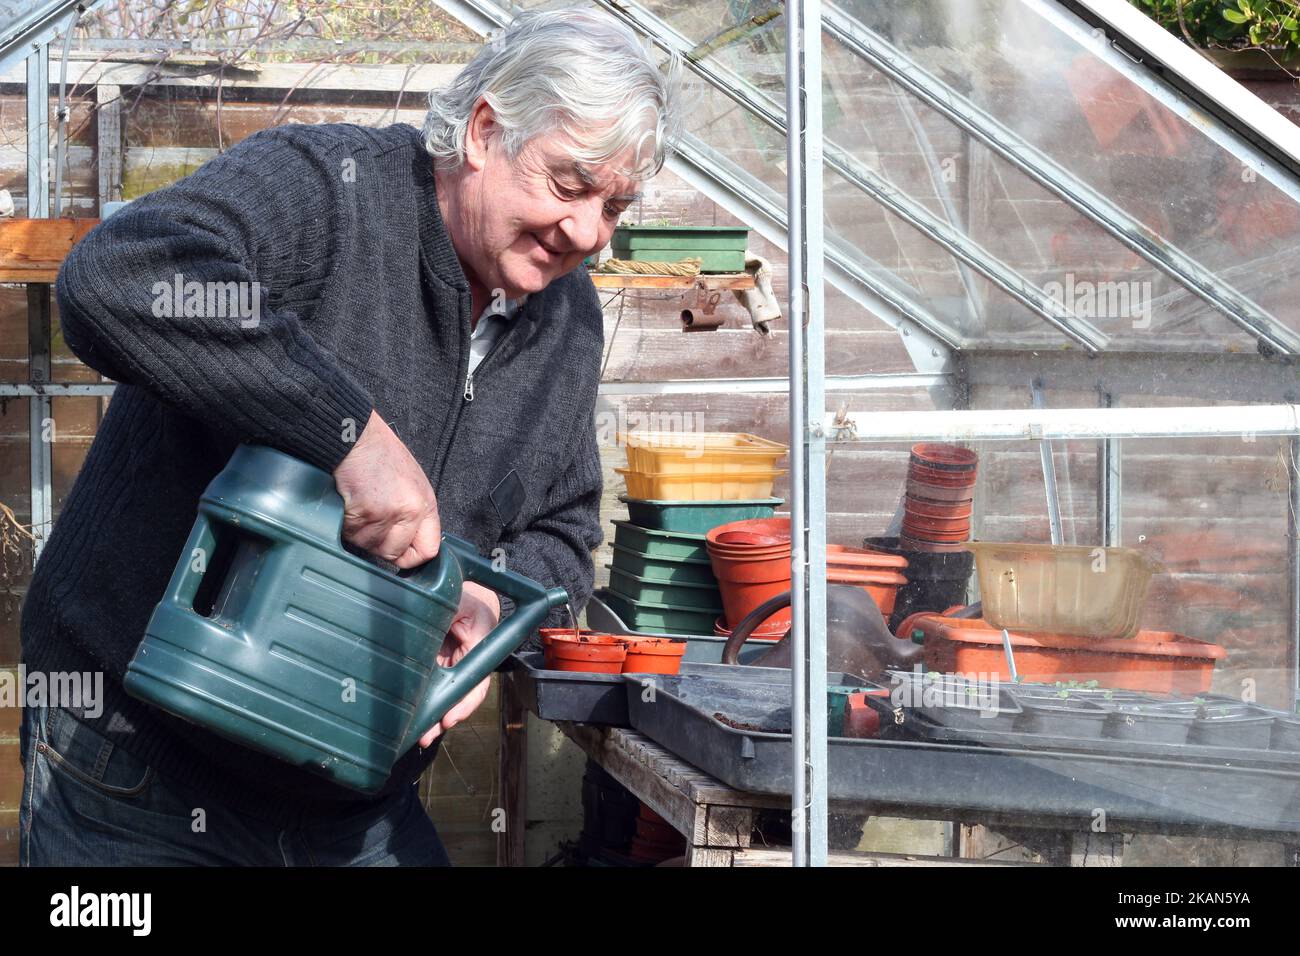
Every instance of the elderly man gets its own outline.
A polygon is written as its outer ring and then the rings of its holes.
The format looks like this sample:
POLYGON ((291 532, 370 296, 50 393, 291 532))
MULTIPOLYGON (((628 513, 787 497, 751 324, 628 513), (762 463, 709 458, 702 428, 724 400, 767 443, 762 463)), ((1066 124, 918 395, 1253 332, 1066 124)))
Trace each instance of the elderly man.
MULTIPOLYGON (((485 681, 401 758, 378 797, 364 798, 298 768, 230 742, 124 695, 120 683, 193 524, 200 494, 241 441, 271 445, 332 473, 345 504, 345 541, 405 569, 434 557, 442 530, 457 534, 546 586, 564 586, 580 609, 591 593, 602 477, 593 421, 603 338, 602 313, 581 261, 604 246, 641 181, 660 169, 674 132, 677 65, 662 72, 630 31, 594 14, 571 9, 525 16, 484 48, 447 89, 432 93, 423 133, 411 127, 287 126, 257 133, 176 184, 139 199, 99 226, 72 252, 56 287, 66 342, 83 361, 121 383, 33 578, 22 621, 23 660, 32 671, 105 671, 105 699, 99 716, 55 706, 24 711, 20 862, 27 864, 421 864, 446 862, 446 853, 418 800, 415 782, 436 754, 435 739, 483 702, 485 681), (202 290, 233 288, 247 308, 213 310, 202 290)), ((482 587, 468 584, 442 655, 456 660, 513 608, 482 587)))

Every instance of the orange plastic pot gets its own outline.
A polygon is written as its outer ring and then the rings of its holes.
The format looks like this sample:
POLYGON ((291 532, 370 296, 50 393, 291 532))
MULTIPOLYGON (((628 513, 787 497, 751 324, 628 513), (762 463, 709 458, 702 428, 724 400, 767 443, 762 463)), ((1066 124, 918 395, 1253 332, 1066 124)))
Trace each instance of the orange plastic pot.
POLYGON ((843 736, 853 738, 874 738, 878 736, 880 727, 880 718, 878 712, 865 701, 868 694, 864 692, 850 695, 847 701, 844 715, 843 736))
POLYGON ((758 518, 730 522, 716 526, 706 533, 706 543, 729 545, 725 537, 735 533, 766 538, 766 542, 752 539, 745 543, 753 545, 766 546, 789 544, 791 537, 790 518, 758 518))
POLYGON ((913 480, 934 486, 953 488, 969 488, 975 486, 977 479, 976 471, 964 472, 950 472, 914 466, 909 467, 908 477, 913 480))
MULTIPOLYGON (((1009 633, 1017 670, 1026 682, 1095 681, 1102 687, 1162 693, 1199 694, 1210 690, 1216 663, 1227 656, 1226 650, 1218 645, 1171 632, 1143 630, 1130 639, 1103 639, 1044 633, 1009 633)), ((927 669, 948 673, 981 673, 998 680, 1007 680, 1002 631, 979 619, 952 619, 933 614, 916 614, 908 618, 899 629, 899 636, 908 637, 920 630, 927 669)))
POLYGON ((772 558, 784 556, 788 559, 791 554, 791 547, 788 543, 784 545, 772 546, 732 547, 710 543, 706 545, 706 549, 710 555, 717 553, 725 557, 743 560, 761 558, 772 558))
POLYGON ((828 544, 826 548, 828 566, 852 568, 885 569, 904 569, 909 565, 906 558, 871 549, 857 548, 839 545, 828 544))
POLYGON ((687 645, 685 641, 676 641, 666 638, 623 638, 627 650, 621 672, 629 673, 678 674, 687 645))
POLYGON ((573 637, 571 631, 568 636, 552 635, 544 645, 545 653, 549 655, 546 665, 548 669, 571 672, 620 673, 627 653, 626 643, 620 638, 606 634, 595 633, 573 637))
POLYGON ((791 540, 787 537, 783 539, 772 535, 748 531, 733 530, 724 532, 718 535, 714 542, 715 546, 723 546, 733 548, 766 547, 788 547, 791 540))
MULTIPOLYGON (((776 641, 781 639, 790 628, 790 622, 782 625, 778 622, 774 625, 771 618, 752 632, 749 639, 753 640, 776 641)), ((732 633, 732 628, 728 627, 724 617, 719 617, 715 623, 714 628, 715 635, 729 639, 732 633)))
POLYGON ((933 502, 914 498, 909 495, 904 500, 905 512, 919 518, 946 519, 971 518, 973 511, 973 502, 964 501, 956 502, 933 502))
MULTIPOLYGON (((712 566, 720 589, 727 625, 733 628, 753 610, 771 598, 791 588, 791 560, 789 554, 773 557, 737 558, 719 554, 710 546, 709 550, 712 566)), ((775 613, 767 622, 774 627, 780 624, 789 627, 792 619, 789 607, 775 613)))
POLYGON ((906 483, 906 492, 909 499, 935 503, 963 504, 970 506, 973 502, 974 484, 954 487, 925 483, 909 477, 906 483))
POLYGON ((848 569, 828 568, 827 581, 831 584, 844 584, 860 586, 871 595, 886 620, 892 613, 897 600, 898 589, 907 583, 907 579, 904 575, 889 571, 866 571, 858 569, 848 569))
POLYGON ((911 448, 911 458, 912 462, 939 469, 964 470, 975 469, 978 465, 978 456, 976 452, 960 446, 940 443, 919 443, 911 448))
POLYGON ((538 632, 541 638, 544 648, 547 644, 549 639, 557 636, 570 638, 587 635, 592 635, 598 633, 592 629, 586 628, 577 629, 573 628, 540 628, 538 632))
POLYGON ((969 516, 952 518, 936 518, 917 515, 907 512, 903 519, 903 527, 911 536, 932 537, 938 537, 942 535, 954 535, 969 536, 971 520, 969 516))
POLYGON ((969 523, 952 531, 937 531, 919 527, 904 517, 902 532, 905 536, 919 540, 945 543, 954 542, 963 542, 968 540, 970 533, 969 523))

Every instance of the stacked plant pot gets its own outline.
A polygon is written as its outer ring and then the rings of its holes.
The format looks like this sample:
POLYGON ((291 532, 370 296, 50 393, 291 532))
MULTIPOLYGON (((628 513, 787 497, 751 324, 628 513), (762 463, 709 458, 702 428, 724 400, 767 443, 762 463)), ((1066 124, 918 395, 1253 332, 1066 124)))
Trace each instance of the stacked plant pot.
POLYGON ((904 501, 904 513, 899 548, 904 551, 940 553, 962 552, 970 538, 974 491, 977 477, 978 457, 974 451, 954 445, 923 443, 912 447, 904 501))
MULTIPOLYGON (((718 636, 729 636, 734 628, 756 608, 792 586, 791 565, 792 550, 789 518, 768 518, 733 522, 710 529, 706 537, 708 553, 721 590, 724 613, 715 626, 718 636)), ((871 595, 887 620, 892 611, 898 590, 908 580, 901 572, 907 565, 907 559, 870 550, 828 544, 827 583, 858 585, 871 595)), ((791 627, 791 611, 788 607, 774 613, 750 635, 754 640, 779 640, 791 627)))
POLYGON ((744 434, 635 432, 621 436, 627 450, 628 468, 616 470, 625 477, 628 493, 619 499, 627 504, 630 520, 616 520, 608 590, 601 597, 630 630, 710 635, 724 608, 706 547, 705 533, 713 526, 741 519, 770 516, 782 500, 770 496, 774 480, 785 473, 774 466, 788 452, 785 445, 744 434))
POLYGON ((635 834, 630 842, 628 853, 629 858, 638 863, 654 865, 685 853, 686 849, 685 839, 675 828, 642 802, 635 824, 635 834))

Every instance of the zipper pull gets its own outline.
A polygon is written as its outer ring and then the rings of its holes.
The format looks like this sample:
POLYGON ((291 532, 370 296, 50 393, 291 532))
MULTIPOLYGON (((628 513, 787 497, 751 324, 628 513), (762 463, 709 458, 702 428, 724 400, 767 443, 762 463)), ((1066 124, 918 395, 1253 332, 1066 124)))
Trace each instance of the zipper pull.
POLYGON ((464 400, 467 402, 472 402, 474 398, 473 379, 473 373, 471 372, 467 374, 464 392, 464 400))

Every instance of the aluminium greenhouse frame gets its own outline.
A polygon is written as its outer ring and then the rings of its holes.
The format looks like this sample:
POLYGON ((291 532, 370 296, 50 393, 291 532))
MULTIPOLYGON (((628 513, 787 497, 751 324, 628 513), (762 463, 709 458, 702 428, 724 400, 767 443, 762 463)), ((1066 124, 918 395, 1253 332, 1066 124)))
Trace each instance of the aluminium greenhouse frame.
MULTIPOLYGON (((831 148, 823 157, 821 44, 805 42, 825 31, 903 88, 1256 338, 1262 355, 1300 355, 1300 336, 972 103, 943 85, 889 43, 822 0, 787 0, 786 5, 786 116, 782 120, 770 99, 730 72, 687 58, 687 68, 774 130, 787 131, 787 202, 689 133, 669 161, 671 171, 789 254, 790 369, 790 420, 792 541, 793 738, 794 742, 793 845, 795 865, 823 865, 827 858, 827 752, 824 708, 808 706, 825 692, 826 548, 825 463, 828 443, 939 438, 951 440, 1096 438, 1102 441, 1100 536, 1105 545, 1119 544, 1121 438, 1160 435, 1273 435, 1289 437, 1288 569, 1291 648, 1300 662, 1300 528, 1300 409, 1294 367, 1261 361, 1260 356, 1116 354, 1104 350, 1104 340, 1034 295, 1037 288, 974 244, 943 228, 937 218, 831 148), (953 255, 960 265, 976 269, 1094 356, 983 351, 934 316, 925 304, 861 267, 823 230, 822 187, 823 158, 831 168, 953 255), (980 412, 965 410, 891 413, 888 427, 876 423, 882 416, 827 415, 810 419, 809 409, 826 408, 826 392, 923 379, 939 401, 984 375, 1019 373, 1041 362, 1097 388, 1100 408, 980 412), (1110 393, 1080 361, 1105 362, 1119 379, 1134 379, 1136 362, 1167 372, 1197 361, 1206 372, 1250 362, 1252 386, 1215 382, 1217 392, 1257 399, 1262 390, 1274 404, 1192 409, 1112 408, 1110 393), (826 279, 898 332, 917 371, 915 375, 825 375, 823 290, 826 279)), ((1294 197, 1300 196, 1300 131, 1123 0, 1023 0, 1183 119, 1194 120, 1207 108, 1224 126, 1195 125, 1220 145, 1229 144, 1257 173, 1294 197), (1068 19, 1086 14, 1090 32, 1068 19)), ((666 51, 685 52, 687 41, 634 0, 592 0, 666 51)), ((484 36, 509 24, 515 14, 490 0, 437 0, 444 9, 484 36)), ((734 392, 740 382, 694 379, 600 387, 602 395, 734 392)), ((761 380, 748 389, 778 390, 780 380, 761 380)))
MULTIPOLYGON (((85 12, 96 5, 100 0, 55 0, 35 5, 15 21, 0 28, 0 71, 23 58, 26 64, 26 142, 28 218, 50 218, 50 100, 49 47, 61 34, 66 36, 85 12)), ((51 285, 31 282, 27 284, 29 357, 27 383, 0 383, 0 398, 29 398, 30 517, 34 561, 38 559, 53 522, 52 441, 44 438, 53 419, 52 398, 68 396, 105 396, 113 394, 113 383, 57 383, 52 381, 51 285)))

